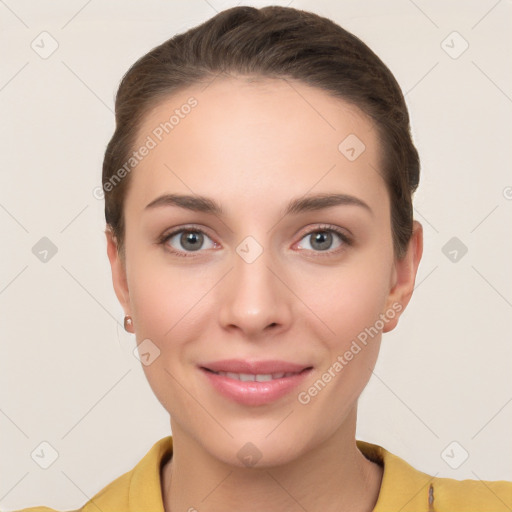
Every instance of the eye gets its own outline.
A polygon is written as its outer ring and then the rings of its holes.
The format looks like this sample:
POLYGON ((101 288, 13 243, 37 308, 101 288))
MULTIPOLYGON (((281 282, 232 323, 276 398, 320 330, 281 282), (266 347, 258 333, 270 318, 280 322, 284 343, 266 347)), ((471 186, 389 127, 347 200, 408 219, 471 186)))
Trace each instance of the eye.
POLYGON ((188 256, 187 253, 200 251, 202 249, 207 249, 216 247, 217 244, 211 240, 209 236, 202 230, 197 228, 183 228, 164 235, 158 242, 168 247, 171 252, 179 256, 188 256), (209 242, 206 247, 204 247, 205 242, 209 242))
MULTIPOLYGON (((184 257, 193 256, 193 252, 201 252, 201 249, 210 249, 218 247, 218 244, 211 239, 202 229, 191 227, 177 229, 169 233, 165 234, 159 239, 158 243, 165 246, 166 250, 178 256, 184 257)), ((316 253, 327 253, 327 255, 341 251, 347 246, 352 245, 352 240, 337 227, 329 225, 322 225, 304 235, 298 245, 299 250, 307 250, 316 253), (304 239, 306 241, 305 248, 301 246, 304 239)))
POLYGON ((343 250, 343 246, 350 246, 352 243, 351 239, 339 229, 333 226, 321 226, 307 233, 301 240, 306 240, 306 246, 302 248, 299 244, 299 249, 311 250, 315 252, 321 252, 334 253, 339 252, 338 249, 343 250), (336 244, 334 248, 332 244, 336 244))

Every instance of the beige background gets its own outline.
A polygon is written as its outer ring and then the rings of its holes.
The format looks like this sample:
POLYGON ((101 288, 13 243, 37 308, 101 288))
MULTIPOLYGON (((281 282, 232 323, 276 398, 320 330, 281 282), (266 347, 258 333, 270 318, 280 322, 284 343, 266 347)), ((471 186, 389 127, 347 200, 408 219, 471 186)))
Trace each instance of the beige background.
MULTIPOLYGON (((100 180, 103 152, 114 128, 113 98, 121 76, 137 58, 176 33, 190 28, 235 3, 209 0, 177 1, 65 1, 43 2, 7 0, 0 2, 2 60, 0 75, 1 141, 0 224, 1 233, 0 320, 0 508, 5 511, 42 504, 58 509, 74 509, 136 463, 158 439, 170 433, 167 414, 155 398, 134 355, 135 341, 121 329, 122 312, 113 292, 103 236, 103 203, 92 195, 100 180), (46 441, 59 455, 49 469, 42 469, 30 456, 46 441), (46 236, 58 250, 43 263, 31 249, 46 236), (54 44, 59 44, 53 54, 40 56, 54 44)), ((384 336, 380 359, 360 402, 358 438, 380 444, 421 470, 436 476, 512 480, 512 338, 512 179, 511 168, 512 82, 510 33, 512 14, 511 1, 293 1, 277 2, 328 16, 363 39, 388 64, 404 90, 412 118, 413 134, 422 159, 421 183, 415 199, 415 216, 424 225, 425 247, 414 297, 396 330, 384 336), (469 250, 454 263, 442 250, 453 236, 469 250), (442 455, 447 448, 454 466, 466 450, 470 457, 454 470, 442 455)), ((268 2, 252 2, 245 5, 262 6, 268 2)))

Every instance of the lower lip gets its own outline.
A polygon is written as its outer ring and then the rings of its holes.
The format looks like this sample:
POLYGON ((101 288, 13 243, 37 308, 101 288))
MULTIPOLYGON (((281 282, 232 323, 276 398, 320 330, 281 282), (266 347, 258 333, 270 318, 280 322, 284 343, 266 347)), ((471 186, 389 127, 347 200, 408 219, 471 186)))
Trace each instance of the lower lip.
POLYGON ((219 375, 207 370, 200 368, 215 389, 225 396, 240 404, 254 406, 267 404, 277 400, 290 392, 300 384, 311 372, 312 368, 307 369, 296 375, 281 378, 263 382, 251 381, 242 381, 219 375))

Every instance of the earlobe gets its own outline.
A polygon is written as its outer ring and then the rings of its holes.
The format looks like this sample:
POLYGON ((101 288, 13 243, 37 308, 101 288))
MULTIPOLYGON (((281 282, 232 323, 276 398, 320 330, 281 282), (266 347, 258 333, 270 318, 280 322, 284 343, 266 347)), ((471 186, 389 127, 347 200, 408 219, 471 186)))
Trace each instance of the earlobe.
POLYGON ((105 232, 107 243, 107 253, 111 267, 113 287, 117 297, 126 314, 130 312, 129 290, 128 287, 126 274, 125 263, 119 252, 117 241, 109 226, 107 226, 105 232))
POLYGON ((423 230, 422 225, 414 219, 413 224, 413 232, 409 242, 407 252, 403 258, 395 261, 393 272, 393 285, 389 293, 386 303, 386 310, 384 314, 391 309, 394 311, 393 318, 388 321, 383 329, 383 332, 388 332, 395 328, 401 315, 411 299, 414 288, 417 272, 423 251, 423 230), (396 310, 400 313, 395 314, 396 310))

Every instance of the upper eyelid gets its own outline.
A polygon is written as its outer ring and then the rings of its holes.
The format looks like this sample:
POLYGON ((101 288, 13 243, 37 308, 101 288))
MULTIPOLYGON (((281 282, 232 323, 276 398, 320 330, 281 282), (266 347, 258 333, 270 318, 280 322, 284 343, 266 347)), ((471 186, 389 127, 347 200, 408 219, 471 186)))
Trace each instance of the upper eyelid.
POLYGON ((324 223, 320 223, 317 227, 309 228, 305 228, 305 231, 301 232, 301 238, 315 232, 327 231, 331 231, 341 236, 345 236, 347 238, 351 238, 351 234, 344 232, 348 230, 338 227, 324 223))
POLYGON ((201 227, 197 227, 192 225, 193 226, 186 226, 174 229, 172 229, 168 232, 166 232, 159 238, 162 240, 167 240, 172 237, 180 233, 188 231, 195 232, 195 231, 200 232, 204 234, 213 240, 212 236, 210 235, 206 229, 201 227))

